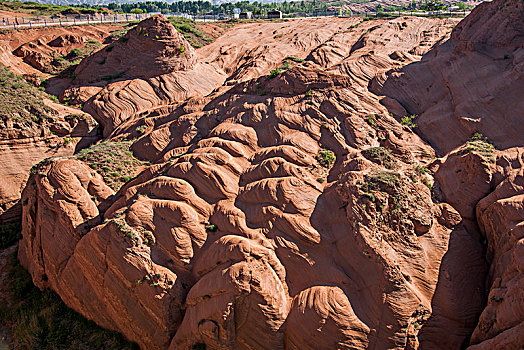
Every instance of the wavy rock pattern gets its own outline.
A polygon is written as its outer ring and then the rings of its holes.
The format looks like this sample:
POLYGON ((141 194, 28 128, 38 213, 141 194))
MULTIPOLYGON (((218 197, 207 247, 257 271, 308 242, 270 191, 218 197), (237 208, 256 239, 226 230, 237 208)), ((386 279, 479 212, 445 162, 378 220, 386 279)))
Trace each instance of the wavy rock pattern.
MULTIPOLYGON (((368 90, 383 79, 387 71, 415 61, 446 35, 454 21, 402 19, 361 23, 354 32, 350 21, 339 19, 306 20, 241 26, 196 53, 210 57, 205 65, 229 76, 226 84, 204 97, 199 96, 183 101, 142 102, 137 96, 129 99, 145 108, 128 108, 124 116, 116 117, 118 95, 100 93, 98 116, 113 137, 138 137, 132 148, 136 156, 152 164, 113 195, 95 173, 77 161, 62 159, 41 166, 25 190, 24 223, 20 259, 30 270, 37 285, 54 288, 69 305, 105 327, 117 330, 147 349, 192 349, 205 346, 211 349, 372 349, 459 348, 472 342, 495 341, 497 330, 513 329, 512 339, 518 339, 518 310, 495 324, 489 323, 498 308, 484 309, 486 264, 471 208, 483 196, 460 188, 450 174, 466 162, 465 178, 478 171, 488 174, 477 181, 479 190, 496 179, 503 185, 507 171, 496 172, 486 159, 460 152, 433 162, 434 150, 409 129, 390 116, 385 106, 396 104, 368 90), (287 55, 297 54, 307 59, 272 79, 265 75, 287 55), (304 40, 299 33, 307 24, 319 29, 304 40), (225 46, 225 40, 236 40, 239 49, 225 46), (443 203, 436 200, 432 185, 443 198, 443 203), (255 34, 262 33, 256 42, 245 33, 255 34), (139 136, 135 128, 144 125, 146 130, 139 136), (268 36, 272 50, 263 47, 268 36)), ((481 228, 486 233, 510 226, 489 227, 489 223, 506 219, 502 213, 511 213, 511 222, 518 222, 518 194, 508 189, 479 202, 476 213, 486 218, 481 228), (493 202, 516 211, 490 210, 493 202)), ((503 269, 504 278, 495 287, 518 283, 519 245, 515 244, 514 268, 503 269)), ((499 167, 507 169, 523 163, 517 150, 505 158, 498 157, 499 167)), ((121 93, 131 91, 135 80, 123 80, 106 86, 103 92, 127 84, 121 93)), ((501 275, 493 264, 489 277, 501 275)), ((493 250, 506 242, 493 239, 493 250)), ((515 306, 517 298, 508 298, 508 306, 515 306)))

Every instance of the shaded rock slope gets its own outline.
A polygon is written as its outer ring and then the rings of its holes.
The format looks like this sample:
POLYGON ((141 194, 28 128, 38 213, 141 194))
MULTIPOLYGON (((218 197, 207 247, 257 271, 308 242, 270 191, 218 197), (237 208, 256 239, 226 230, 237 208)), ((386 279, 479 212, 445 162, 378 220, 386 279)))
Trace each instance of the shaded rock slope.
POLYGON ((464 143, 473 133, 478 132, 486 136, 500 149, 521 146, 524 140, 524 100, 522 94, 524 87, 524 6, 520 0, 513 0, 504 2, 484 3, 478 6, 473 13, 458 24, 447 42, 438 46, 425 56, 422 61, 407 66, 378 77, 378 93, 394 98, 406 109, 406 113, 418 115, 417 123, 421 135, 427 140, 441 153, 446 153, 464 143))
MULTIPOLYGON (((453 28, 457 20, 411 18, 371 21, 330 18, 241 25, 206 47, 178 55, 166 54, 186 43, 160 15, 142 22, 111 50, 88 57, 77 69, 79 82, 64 93, 86 99, 85 109, 103 124, 105 137, 111 140, 132 139, 134 156, 151 164, 115 193, 96 171, 77 159, 59 157, 38 165, 23 191, 23 233, 18 256, 38 287, 54 289, 68 305, 104 327, 119 331, 145 349, 404 349, 519 348, 522 344, 522 189, 522 147, 498 150, 481 134, 439 144, 437 151, 450 150, 439 159, 431 146, 398 119, 406 114, 406 104, 385 88, 395 72, 425 64, 426 60, 458 37, 466 46, 484 35, 468 18, 453 28), (97 57, 103 57, 118 70, 127 67, 123 56, 134 49, 152 47, 151 65, 108 82, 91 83, 97 57), (142 31, 159 34, 143 38, 142 31)), ((471 18, 488 16, 504 2, 495 1, 472 12, 471 18)), ((475 59, 467 51, 456 60, 475 59)), ((420 124, 423 137, 429 132, 420 124)))

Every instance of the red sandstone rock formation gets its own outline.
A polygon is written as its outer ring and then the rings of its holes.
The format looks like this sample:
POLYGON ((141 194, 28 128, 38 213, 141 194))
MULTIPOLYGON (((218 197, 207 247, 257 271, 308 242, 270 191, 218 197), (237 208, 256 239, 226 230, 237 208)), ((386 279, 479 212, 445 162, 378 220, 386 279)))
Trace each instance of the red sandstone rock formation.
MULTIPOLYGON (((498 151, 481 137, 462 146, 468 138, 434 137, 438 150, 450 153, 435 161, 435 150, 394 118, 413 110, 387 86, 400 86, 390 69, 401 72, 425 66, 435 53, 448 47, 458 38, 464 42, 482 36, 470 18, 457 26, 452 40, 434 47, 447 38, 454 20, 401 18, 392 20, 366 21, 350 29, 355 22, 341 19, 314 19, 240 26, 197 52, 186 61, 152 62, 152 76, 124 77, 97 90, 86 108, 103 124, 106 137, 137 138, 133 145, 134 155, 152 164, 115 194, 95 172, 77 160, 57 158, 39 166, 23 192, 23 238, 18 255, 39 287, 52 287, 68 305, 105 327, 116 330, 148 349, 188 349, 205 346, 210 349, 374 349, 459 348, 472 344, 472 348, 519 348, 522 344, 522 295, 522 148, 498 151), (203 70, 215 73, 193 91, 212 93, 183 100, 190 88, 158 89, 161 82, 198 81, 203 70), (289 55, 306 59, 274 77, 267 75, 289 55), (487 239, 489 274, 485 261, 483 239, 487 239), (148 83, 152 90, 149 96, 141 92, 148 83)), ((153 42, 158 53, 172 46, 137 37, 137 28, 114 54, 153 42)), ((168 36, 178 44, 182 40, 160 16, 141 23, 168 36)), ((488 16, 502 1, 481 6, 471 18, 488 16)), ((433 113, 416 120, 424 136, 429 134, 433 113)), ((463 67, 478 54, 458 56, 456 65, 463 67)), ((70 88, 71 94, 91 87, 86 84, 70 88)), ((93 58, 86 59, 79 73, 94 64, 93 58)), ((499 80, 488 74, 496 90, 499 80)), ((406 86, 399 93, 416 93, 406 86)), ((471 100, 483 98, 472 93, 471 100)))
POLYGON ((379 93, 394 98, 407 110, 407 114, 419 115, 416 122, 421 135, 439 151, 444 154, 464 143, 473 133, 478 132, 488 137, 497 147, 502 149, 522 145, 524 138, 524 124, 522 120, 524 105, 522 94, 524 87, 524 10, 521 0, 503 1, 481 3, 472 13, 454 28, 450 40, 436 47, 419 62, 390 72, 385 76, 378 79, 380 87, 376 89, 379 93))
POLYGON ((21 214, 20 195, 29 177, 32 166, 48 157, 72 155, 75 151, 95 142, 98 138, 98 126, 91 116, 75 109, 60 105, 49 100, 44 100, 49 109, 47 117, 39 123, 29 123, 13 118, 6 118, 0 115, 0 179, 0 223, 18 220, 21 214))
POLYGON ((197 94, 207 94, 223 82, 224 76, 204 64, 196 62, 195 51, 179 32, 162 16, 155 16, 145 20, 127 32, 123 38, 83 60, 75 70, 72 85, 61 95, 73 100, 77 103, 85 103, 84 110, 94 116, 103 126, 104 136, 108 136, 119 124, 152 108, 173 103, 197 94))

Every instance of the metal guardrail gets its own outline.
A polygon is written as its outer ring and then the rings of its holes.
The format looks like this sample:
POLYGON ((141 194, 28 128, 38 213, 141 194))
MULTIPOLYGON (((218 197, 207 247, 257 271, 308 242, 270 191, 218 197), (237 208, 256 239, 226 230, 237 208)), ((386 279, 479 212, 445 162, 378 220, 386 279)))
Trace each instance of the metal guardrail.
MULTIPOLYGON (((154 15, 151 13, 145 14, 75 14, 55 16, 20 17, 8 18, 2 18, 0 29, 11 29, 56 26, 63 26, 110 23, 139 21, 154 15)), ((326 11, 307 13, 302 13, 284 14, 282 18, 302 18, 338 16, 339 17, 373 17, 377 18, 386 17, 411 16, 424 17, 438 16, 445 17, 465 17, 470 11, 462 10, 464 11, 435 11, 427 12, 409 11, 387 12, 357 11, 347 11, 341 13, 337 11, 326 11)), ((182 17, 201 22, 211 22, 221 20, 224 17, 216 14, 198 15, 194 15, 183 13, 168 13, 163 16, 182 17)), ((266 18, 255 14, 254 19, 266 18)), ((230 16, 225 19, 231 19, 230 16)))
MULTIPOLYGON (((464 11, 404 11, 386 12, 364 11, 346 11, 341 13, 338 11, 321 11, 309 13, 299 13, 283 14, 283 19, 291 18, 334 17, 364 17, 368 18, 399 17, 407 16, 420 17, 464 17, 470 13, 470 11, 462 10, 464 11)), ((202 22, 219 20, 219 15, 215 14, 201 15, 177 14, 165 14, 165 16, 182 16, 197 21, 202 21, 202 22)), ((252 19, 265 19, 265 16, 257 15, 253 15, 252 19)), ((229 15, 226 19, 233 19, 229 15)))
POLYGON ((20 28, 47 27, 50 26, 66 26, 91 24, 106 23, 129 22, 142 20, 150 16, 150 14, 73 14, 68 15, 52 16, 23 17, 2 18, 2 23, 0 24, 0 28, 4 29, 11 28, 15 29, 20 28))

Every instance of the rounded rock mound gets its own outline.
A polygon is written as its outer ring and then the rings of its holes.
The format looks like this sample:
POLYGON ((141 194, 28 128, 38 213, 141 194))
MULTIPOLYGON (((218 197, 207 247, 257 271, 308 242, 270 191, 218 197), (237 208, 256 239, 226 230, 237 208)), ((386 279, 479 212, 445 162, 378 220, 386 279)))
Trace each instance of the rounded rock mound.
POLYGON ((134 78, 144 78, 156 76, 180 70, 188 70, 194 67, 196 61, 194 49, 166 18, 161 15, 156 15, 141 22, 117 41, 85 59, 77 68, 74 73, 76 78, 74 84, 81 85, 113 80, 123 77, 127 79, 134 78))

